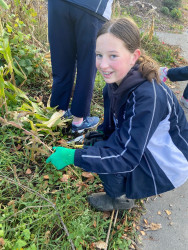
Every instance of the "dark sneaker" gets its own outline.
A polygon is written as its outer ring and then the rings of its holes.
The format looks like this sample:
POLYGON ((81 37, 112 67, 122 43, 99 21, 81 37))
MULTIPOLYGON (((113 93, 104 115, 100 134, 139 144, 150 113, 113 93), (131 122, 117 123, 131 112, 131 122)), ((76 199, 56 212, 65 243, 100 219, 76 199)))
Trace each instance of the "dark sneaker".
POLYGON ((64 114, 61 118, 62 119, 72 119, 73 117, 72 113, 71 112, 69 108, 68 110, 66 110, 64 114))
POLYGON ((129 199, 124 195, 121 196, 117 198, 112 198, 105 193, 106 192, 102 192, 100 193, 96 193, 92 194, 88 197, 88 201, 92 207, 93 206, 96 209, 102 211, 122 210, 130 209, 130 208, 134 207, 134 201, 133 199, 129 199))
POLYGON ((183 105, 188 109, 188 99, 186 99, 182 96, 180 100, 183 105))
POLYGON ((99 121, 99 117, 86 117, 83 121, 81 125, 77 126, 73 124, 72 125, 72 133, 76 133, 74 132, 80 133, 84 132, 86 130, 93 128, 97 125, 98 125, 99 121))

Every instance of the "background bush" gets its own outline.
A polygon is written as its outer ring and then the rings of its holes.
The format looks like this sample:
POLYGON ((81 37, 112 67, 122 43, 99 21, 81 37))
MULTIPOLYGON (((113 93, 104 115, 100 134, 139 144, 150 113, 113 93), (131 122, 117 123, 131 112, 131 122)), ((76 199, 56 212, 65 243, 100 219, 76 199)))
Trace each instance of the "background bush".
POLYGON ((181 11, 178 9, 174 8, 170 13, 171 17, 177 20, 181 19, 182 15, 181 11))
POLYGON ((170 10, 170 11, 174 9, 174 8, 178 8, 181 7, 182 1, 183 0, 163 0, 162 4, 170 10))
POLYGON ((160 11, 165 15, 168 15, 166 16, 170 15, 170 11, 169 11, 168 7, 165 7, 163 6, 160 11))

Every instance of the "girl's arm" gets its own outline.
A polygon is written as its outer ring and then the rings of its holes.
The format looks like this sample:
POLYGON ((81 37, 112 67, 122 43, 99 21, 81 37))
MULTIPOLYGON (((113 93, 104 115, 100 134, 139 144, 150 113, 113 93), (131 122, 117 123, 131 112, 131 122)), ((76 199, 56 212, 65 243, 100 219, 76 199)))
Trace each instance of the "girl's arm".
POLYGON ((101 147, 94 146, 86 149, 77 149, 75 153, 74 164, 89 172, 95 172, 99 174, 107 174, 126 173, 134 170, 138 166, 150 139, 160 122, 167 114, 166 94, 162 91, 160 86, 153 83, 146 83, 144 87, 138 88, 133 93, 128 102, 128 108, 126 108, 126 117, 120 129, 116 129, 107 140, 103 143, 101 147), (155 91, 159 91, 158 95, 155 91))
POLYGON ((183 81, 188 80, 188 66, 184 66, 186 67, 181 67, 168 69, 167 76, 170 80, 171 81, 183 81))

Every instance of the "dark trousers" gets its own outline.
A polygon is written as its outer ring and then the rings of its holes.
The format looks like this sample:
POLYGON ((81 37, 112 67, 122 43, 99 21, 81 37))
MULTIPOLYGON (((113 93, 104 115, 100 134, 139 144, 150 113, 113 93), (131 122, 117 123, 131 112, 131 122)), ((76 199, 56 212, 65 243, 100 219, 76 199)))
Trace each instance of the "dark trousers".
POLYGON ((188 83, 184 90, 183 95, 184 98, 187 99, 188 99, 188 83))
POLYGON ((102 174, 104 175, 99 175, 100 178, 103 183, 103 186, 105 191, 110 197, 115 198, 116 198, 125 194, 126 194, 126 177, 122 174, 102 174))
POLYGON ((75 88, 71 106, 71 111, 74 116, 83 117, 89 115, 91 101, 96 73, 96 61, 95 48, 97 32, 101 27, 104 22, 96 17, 73 5, 61 0, 48 0, 48 19, 49 39, 51 54, 53 81, 51 101, 51 107, 59 106, 58 109, 67 110, 70 100, 76 71, 77 74, 75 88))

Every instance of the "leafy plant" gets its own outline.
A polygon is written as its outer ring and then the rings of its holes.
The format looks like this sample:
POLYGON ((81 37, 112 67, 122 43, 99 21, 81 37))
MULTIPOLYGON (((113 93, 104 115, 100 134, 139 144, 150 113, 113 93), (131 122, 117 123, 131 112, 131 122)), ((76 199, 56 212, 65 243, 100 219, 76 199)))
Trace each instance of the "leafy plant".
POLYGON ((171 17, 177 20, 181 19, 182 15, 181 11, 179 9, 173 8, 175 9, 172 9, 170 13, 171 17))
POLYGON ((142 35, 142 39, 141 44, 142 42, 142 47, 146 52, 148 54, 154 59, 160 63, 160 64, 171 65, 176 64, 176 59, 179 52, 177 49, 172 48, 169 46, 165 44, 160 42, 158 38, 155 35, 152 40, 152 41, 149 40, 147 35, 143 34, 142 35))
POLYGON ((163 14, 168 16, 169 14, 170 16, 170 12, 168 7, 164 7, 164 5, 160 10, 163 14))
POLYGON ((48 61, 45 57, 40 51, 45 49, 41 46, 37 48, 34 42, 37 41, 32 35, 31 29, 32 25, 37 21, 33 18, 38 14, 31 8, 27 8, 27 3, 19 4, 20 1, 13 0, 15 1, 10 2, 11 12, 6 11, 8 15, 2 16, 1 33, 1 38, 0 49, 2 56, 0 57, 2 66, 6 66, 6 62, 10 71, 6 73, 5 79, 7 80, 9 76, 8 73, 10 72, 11 76, 11 80, 18 85, 23 84, 27 80, 28 83, 32 81, 33 82, 42 77, 49 77, 49 73, 50 65, 48 61), (27 20, 30 24, 24 22, 27 20), (15 75, 13 74, 13 70, 15 71, 15 75), (18 9, 19 11, 19 17, 18 14, 18 9))
POLYGON ((171 12, 172 9, 181 7, 182 1, 183 0, 163 0, 162 3, 165 7, 167 7, 171 12))

